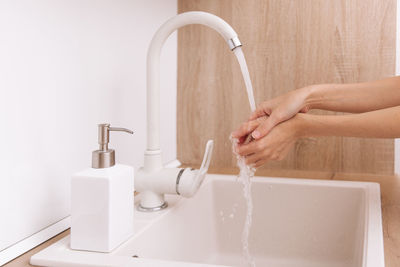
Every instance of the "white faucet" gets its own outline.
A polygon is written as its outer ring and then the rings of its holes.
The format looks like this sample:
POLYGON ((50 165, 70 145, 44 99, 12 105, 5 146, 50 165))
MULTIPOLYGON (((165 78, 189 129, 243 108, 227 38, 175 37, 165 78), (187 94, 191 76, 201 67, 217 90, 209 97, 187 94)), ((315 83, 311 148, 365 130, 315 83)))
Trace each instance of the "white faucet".
POLYGON ((191 24, 201 24, 214 29, 225 39, 231 50, 241 46, 240 40, 238 38, 236 33, 229 24, 222 19, 212 14, 204 12, 195 11, 180 14, 170 19, 160 27, 152 39, 147 55, 147 148, 144 155, 144 167, 139 170, 135 178, 135 190, 141 193, 141 198, 138 209, 142 211, 158 211, 168 206, 164 198, 164 194, 177 194, 186 197, 190 197, 194 195, 200 186, 207 172, 210 163, 213 146, 213 140, 208 140, 202 164, 199 170, 187 168, 163 168, 160 147, 160 87, 159 81, 160 55, 162 46, 171 33, 180 27, 191 24))

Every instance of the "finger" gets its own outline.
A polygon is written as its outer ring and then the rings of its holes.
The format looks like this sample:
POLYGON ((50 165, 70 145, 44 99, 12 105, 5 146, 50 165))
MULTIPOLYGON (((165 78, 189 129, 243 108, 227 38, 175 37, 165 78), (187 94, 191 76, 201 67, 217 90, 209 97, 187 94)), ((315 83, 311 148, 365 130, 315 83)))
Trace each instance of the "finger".
POLYGON ((268 115, 268 117, 271 113, 271 108, 262 106, 258 108, 253 112, 252 112, 248 120, 250 120, 248 121, 254 120, 260 117, 262 117, 268 115))
POLYGON ((255 168, 258 168, 266 164, 268 161, 267 159, 261 159, 259 160, 253 164, 255 168))
POLYGON ((304 107, 299 111, 302 113, 307 113, 309 111, 309 107, 307 106, 305 107, 304 107))
POLYGON ((254 153, 258 152, 260 150, 260 146, 259 142, 251 141, 253 142, 247 143, 249 144, 244 144, 240 145, 236 148, 236 152, 241 156, 247 156, 254 153))
POLYGON ((242 144, 244 141, 245 143, 245 141, 247 138, 247 136, 241 136, 243 137, 239 137, 238 142, 238 144, 242 144))
POLYGON ((239 139, 246 136, 257 128, 260 123, 259 121, 255 120, 247 122, 244 123, 236 130, 231 134, 233 138, 237 138, 239 139))
POLYGON ((261 138, 268 134, 274 126, 276 126, 279 122, 275 117, 273 114, 272 115, 259 125, 252 133, 253 138, 256 139, 256 140, 261 138))
POLYGON ((241 139, 244 137, 245 137, 257 127, 259 125, 257 125, 253 122, 246 122, 242 124, 241 125, 237 130, 236 130, 231 133, 231 136, 234 138, 241 139))
POLYGON ((264 123, 263 122, 269 118, 269 115, 265 115, 261 117, 259 117, 255 120, 259 123, 258 124, 264 123))
POLYGON ((254 164, 258 161, 264 158, 264 155, 261 153, 253 153, 255 154, 251 154, 247 156, 246 155, 245 161, 246 165, 249 165, 254 164))
MULTIPOLYGON (((238 144, 241 144, 250 142, 254 140, 254 139, 251 134, 254 129, 251 131, 246 135, 239 138, 238 144)), ((256 119, 256 121, 258 122, 258 126, 259 125, 269 117, 267 116, 263 116, 256 119)), ((256 128, 259 126, 255 127, 256 128)))

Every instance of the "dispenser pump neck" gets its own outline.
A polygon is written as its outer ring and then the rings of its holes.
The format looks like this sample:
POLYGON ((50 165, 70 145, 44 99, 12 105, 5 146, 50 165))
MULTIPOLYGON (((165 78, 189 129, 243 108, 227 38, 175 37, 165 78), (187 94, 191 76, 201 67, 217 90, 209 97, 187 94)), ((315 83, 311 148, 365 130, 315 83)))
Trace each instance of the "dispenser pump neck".
POLYGON ((110 127, 111 124, 105 123, 103 124, 98 124, 98 138, 99 150, 97 150, 92 152, 92 168, 104 168, 111 167, 115 165, 115 151, 108 148, 110 131, 121 131, 126 132, 133 135, 133 131, 125 128, 115 127, 110 127))

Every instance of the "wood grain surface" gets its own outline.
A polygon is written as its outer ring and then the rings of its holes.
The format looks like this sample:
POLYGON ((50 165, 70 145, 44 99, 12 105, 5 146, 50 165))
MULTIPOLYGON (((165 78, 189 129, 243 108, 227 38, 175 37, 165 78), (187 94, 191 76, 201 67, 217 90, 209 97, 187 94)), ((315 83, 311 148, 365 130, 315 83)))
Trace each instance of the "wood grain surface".
MULTIPOLYGON (((396 0, 390 0, 319 0, 283 0, 279 1, 263 0, 178 0, 178 12, 198 10, 214 13, 227 21, 237 32, 242 42, 254 88, 255 97, 257 103, 303 86, 319 83, 345 83, 372 80, 395 75, 396 0)), ((236 59, 222 38, 214 31, 204 26, 191 25, 178 30, 178 69, 177 150, 178 158, 186 164, 195 164, 201 161, 207 139, 215 139, 215 148, 212 163, 212 167, 231 167, 235 165, 228 136, 238 125, 248 117, 250 110, 243 80, 236 59)), ((305 170, 386 174, 393 174, 393 140, 329 137, 325 138, 310 138, 299 140, 287 158, 280 162, 271 162, 262 168, 271 169, 305 170)), ((312 111, 318 114, 328 113, 323 111, 312 111)))

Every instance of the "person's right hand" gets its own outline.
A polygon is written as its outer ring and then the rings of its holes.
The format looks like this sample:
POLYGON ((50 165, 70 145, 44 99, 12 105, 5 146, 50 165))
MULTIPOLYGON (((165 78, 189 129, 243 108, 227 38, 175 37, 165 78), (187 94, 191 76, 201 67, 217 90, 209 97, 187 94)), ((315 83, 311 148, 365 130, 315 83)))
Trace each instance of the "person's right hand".
MULTIPOLYGON (((306 101, 313 87, 314 86, 310 86, 295 90, 280 96, 264 102, 260 104, 254 112, 250 115, 249 121, 252 121, 258 118, 262 117, 267 116, 268 118, 258 125, 252 132, 252 137, 255 139, 259 139, 263 137, 269 133, 276 125, 293 117, 299 112, 306 113, 310 108, 306 101)), ((235 132, 235 136, 241 136, 242 133, 235 132)), ((249 134, 248 132, 242 134, 245 135, 249 134)))

